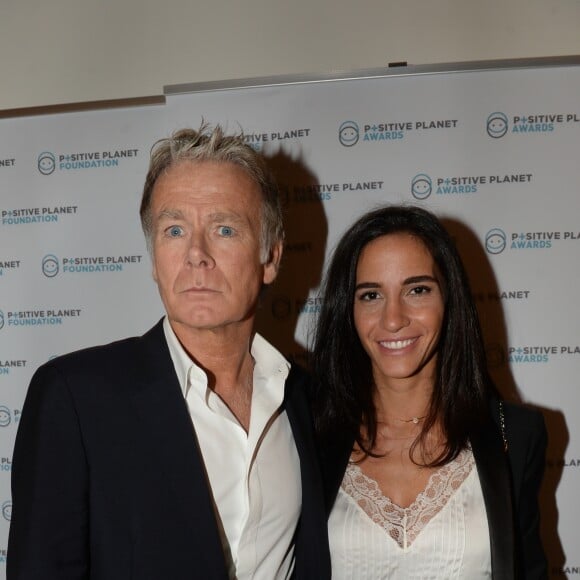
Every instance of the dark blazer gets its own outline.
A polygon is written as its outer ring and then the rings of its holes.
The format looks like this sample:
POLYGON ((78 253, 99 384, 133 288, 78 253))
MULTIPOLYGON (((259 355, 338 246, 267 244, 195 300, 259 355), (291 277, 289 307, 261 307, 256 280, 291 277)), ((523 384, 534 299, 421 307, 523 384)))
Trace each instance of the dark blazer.
MULTIPOLYGON (((490 533, 492 576, 494 580, 506 580, 521 579, 532 580, 548 578, 546 560, 539 535, 539 517, 538 494, 544 470, 547 439, 543 417, 539 412, 520 406, 504 402, 505 432, 509 450, 505 453, 499 416, 499 403, 495 399, 491 405, 491 415, 485 425, 471 434, 470 440, 483 493, 490 533)), ((333 436, 322 444, 321 450, 327 510, 329 514, 339 489, 354 443, 354 434, 344 432, 333 436)))
MULTIPOLYGON (((160 322, 144 336, 84 350, 54 360, 40 367, 31 380, 16 438, 12 476, 13 507, 8 546, 7 580, 156 580, 227 579, 227 573, 211 496, 191 419, 173 366, 160 322)), ((302 511, 296 535, 296 578, 318 580, 331 577, 322 487, 303 375, 293 368, 286 383, 284 406, 288 416, 300 459, 302 490, 302 511)))

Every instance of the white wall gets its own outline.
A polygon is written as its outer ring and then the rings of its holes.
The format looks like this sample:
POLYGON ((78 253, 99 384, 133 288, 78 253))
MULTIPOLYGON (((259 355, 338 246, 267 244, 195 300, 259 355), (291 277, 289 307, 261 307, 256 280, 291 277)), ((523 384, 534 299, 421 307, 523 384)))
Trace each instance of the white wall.
POLYGON ((580 0, 401 0, 397 2, 386 0, 209 0, 205 2, 186 0, 91 0, 0 0, 0 110, 56 104, 162 94, 163 85, 295 73, 319 73, 381 67, 396 60, 416 64, 580 54, 580 0))

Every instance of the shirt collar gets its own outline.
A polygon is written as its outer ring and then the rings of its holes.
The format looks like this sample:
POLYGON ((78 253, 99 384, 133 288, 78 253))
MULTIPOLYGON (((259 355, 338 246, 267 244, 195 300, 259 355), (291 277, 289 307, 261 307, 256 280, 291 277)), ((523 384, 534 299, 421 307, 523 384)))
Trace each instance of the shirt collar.
MULTIPOLYGON (((179 341, 166 316, 163 322, 163 328, 172 361, 177 375, 182 393, 185 398, 190 387, 194 388, 205 398, 207 394, 207 377, 205 373, 189 356, 179 341)), ((251 346, 251 353, 255 361, 254 378, 254 384, 266 382, 268 378, 279 377, 282 381, 282 386, 289 373, 290 364, 278 350, 259 334, 255 332, 251 346)))

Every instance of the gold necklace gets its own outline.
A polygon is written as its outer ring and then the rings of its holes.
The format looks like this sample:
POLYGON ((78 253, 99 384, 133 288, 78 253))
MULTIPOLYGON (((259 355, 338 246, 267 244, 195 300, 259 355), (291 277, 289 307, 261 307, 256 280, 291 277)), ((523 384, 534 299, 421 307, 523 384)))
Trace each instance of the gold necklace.
MULTIPOLYGON (((399 417, 395 417, 393 418, 397 420, 404 423, 412 423, 416 425, 421 421, 426 418, 426 414, 422 416, 416 416, 412 417, 409 419, 404 419, 399 417)), ((388 423, 384 421, 377 421, 378 424, 383 424, 388 425, 388 423)))
POLYGON ((425 419, 426 415, 418 417, 416 416, 409 419, 405 419, 399 418, 399 420, 405 423, 412 423, 416 425, 417 424, 424 419, 425 419))

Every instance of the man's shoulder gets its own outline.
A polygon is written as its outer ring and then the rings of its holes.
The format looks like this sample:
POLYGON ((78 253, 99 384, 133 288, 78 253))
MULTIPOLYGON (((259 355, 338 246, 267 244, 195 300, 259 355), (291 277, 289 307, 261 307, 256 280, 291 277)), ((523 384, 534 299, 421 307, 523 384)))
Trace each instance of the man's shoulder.
POLYGON ((118 376, 125 370, 141 366, 165 345, 161 323, 158 324, 141 336, 128 337, 104 344, 84 348, 61 355, 50 360, 39 368, 39 372, 55 371, 60 374, 73 375, 106 375, 112 372, 118 376))

